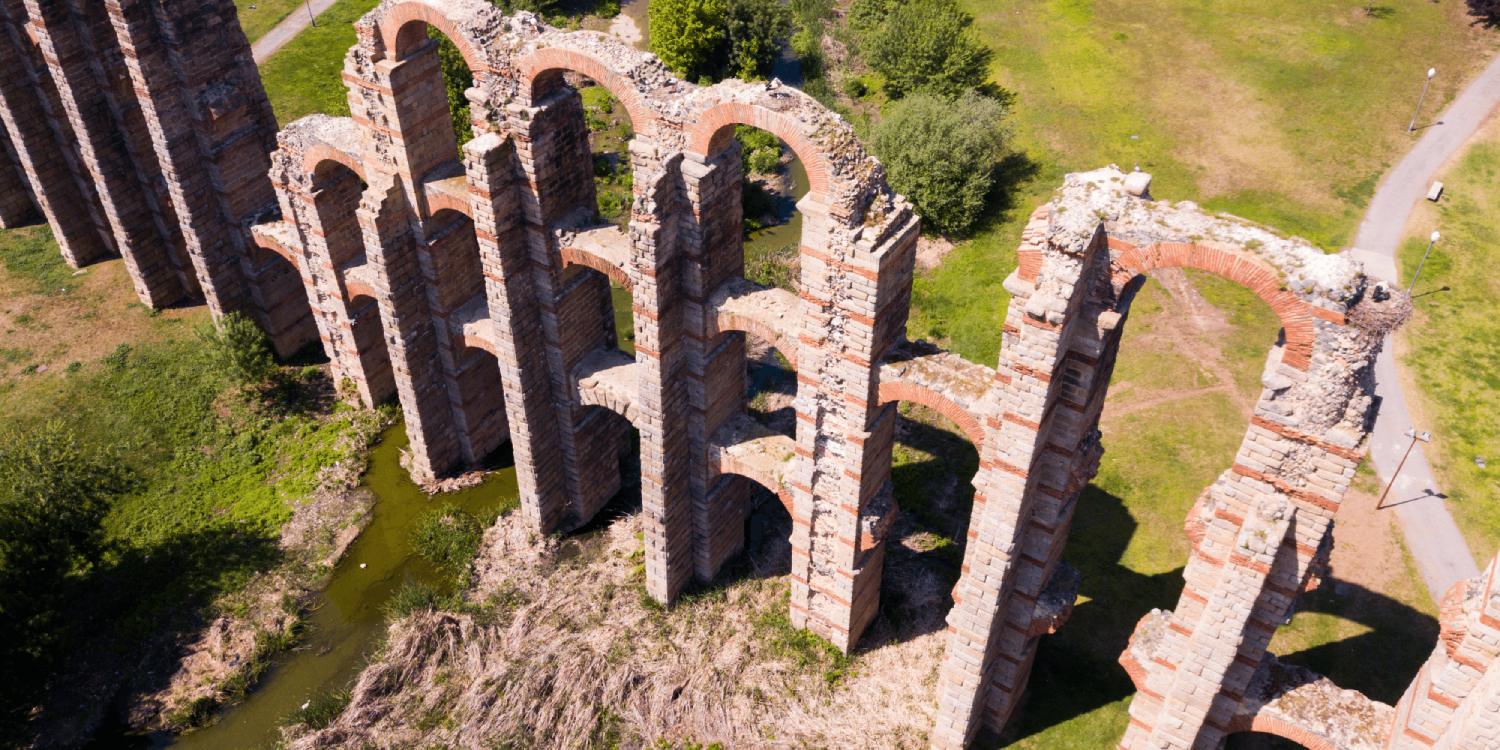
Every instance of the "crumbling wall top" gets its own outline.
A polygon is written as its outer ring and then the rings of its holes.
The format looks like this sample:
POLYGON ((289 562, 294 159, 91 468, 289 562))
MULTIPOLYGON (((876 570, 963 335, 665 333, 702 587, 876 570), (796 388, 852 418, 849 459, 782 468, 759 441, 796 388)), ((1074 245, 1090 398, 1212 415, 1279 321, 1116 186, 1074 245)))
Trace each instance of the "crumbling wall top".
POLYGON ((1208 244, 1231 247, 1267 264, 1278 272, 1283 287, 1305 300, 1341 311, 1366 285, 1361 265, 1343 254, 1329 254, 1299 238, 1282 237, 1264 227, 1239 218, 1206 212, 1194 202, 1153 201, 1142 187, 1141 172, 1128 175, 1114 165, 1096 170, 1068 175, 1051 203, 1051 223, 1047 237, 1054 246, 1079 254, 1087 247, 1101 221, 1110 237, 1139 246, 1165 242, 1208 244))

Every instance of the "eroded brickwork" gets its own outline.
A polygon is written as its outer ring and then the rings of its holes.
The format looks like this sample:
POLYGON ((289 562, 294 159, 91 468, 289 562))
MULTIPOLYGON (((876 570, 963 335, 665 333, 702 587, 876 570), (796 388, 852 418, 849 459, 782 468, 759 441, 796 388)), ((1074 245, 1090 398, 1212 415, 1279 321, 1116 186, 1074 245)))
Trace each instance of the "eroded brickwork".
POLYGON ((647 591, 668 603, 693 581, 710 581, 744 545, 752 482, 772 491, 792 516, 791 618, 848 651, 877 612, 885 539, 896 511, 889 474, 899 401, 925 404, 950 418, 979 450, 975 502, 937 685, 933 747, 962 748, 983 728, 999 731, 1016 715, 1040 639, 1068 620, 1080 577, 1060 560, 1075 508, 1103 453, 1098 423, 1132 299, 1149 272, 1192 266, 1248 286, 1278 313, 1284 328, 1266 363, 1261 396, 1234 464, 1203 493, 1186 523, 1192 549, 1178 606, 1144 617, 1121 660, 1139 689, 1121 748, 1219 748, 1231 731, 1268 731, 1315 748, 1495 747, 1500 694, 1500 610, 1496 567, 1451 594, 1440 647, 1398 708, 1382 705, 1266 653, 1272 632, 1325 567, 1334 515, 1362 454, 1374 407, 1371 365, 1383 337, 1409 310, 1407 297, 1367 280, 1354 262, 1225 217, 1149 199, 1149 175, 1107 169, 1072 176, 1024 230, 995 368, 905 338, 918 220, 844 122, 802 93, 776 83, 694 86, 673 78, 657 60, 602 35, 551 29, 526 12, 507 17, 483 0, 387 0, 360 21, 345 67, 351 117, 305 117, 269 137, 275 127, 228 0, 0 1, 0 110, 11 147, 0 160, 0 206, 28 188, 75 265, 122 251, 144 298, 159 304, 201 290, 215 311, 253 310, 284 352, 316 331, 345 396, 369 406, 396 397, 406 418, 414 476, 431 480, 476 463, 510 440, 527 522, 544 534, 585 525, 622 486, 621 460, 638 438, 647 591), (739 123, 774 132, 808 169, 797 293, 763 287, 744 278, 739 123), (592 157, 577 80, 607 87, 630 116, 634 199, 627 229, 596 224, 592 157), (746 335, 774 345, 797 370, 795 430, 779 434, 746 414, 746 335), (472 71, 473 141, 457 148, 430 27, 456 43, 472 71), (637 338, 633 355, 615 341, 610 283, 630 294, 637 338))
POLYGON ((315 329, 296 269, 276 255, 260 251, 249 241, 249 226, 277 208, 267 172, 277 128, 231 0, 0 0, 0 59, 6 72, 0 88, 4 126, 26 181, 69 262, 77 266, 117 254, 122 256, 141 300, 154 308, 205 299, 215 315, 240 310, 258 318, 280 353, 289 354, 314 336, 315 329))

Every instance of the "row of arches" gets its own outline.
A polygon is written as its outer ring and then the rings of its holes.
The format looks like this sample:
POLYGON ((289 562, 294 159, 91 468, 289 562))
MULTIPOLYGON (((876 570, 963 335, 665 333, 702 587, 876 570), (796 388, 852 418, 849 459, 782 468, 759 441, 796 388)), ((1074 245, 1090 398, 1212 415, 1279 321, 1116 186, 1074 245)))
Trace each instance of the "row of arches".
MULTIPOLYGON (((624 458, 639 455, 649 593, 668 602, 693 578, 709 580, 755 535, 757 506, 790 519, 798 546, 791 560, 793 620, 850 649, 878 610, 883 545, 893 520, 892 446, 901 430, 896 403, 913 402, 945 415, 975 448, 975 502, 967 540, 1028 550, 1002 570, 970 547, 957 587, 964 602, 996 601, 1021 613, 982 611, 963 626, 984 631, 1003 613, 1028 634, 1009 667, 971 675, 962 688, 1000 714, 1012 710, 1035 647, 1034 598, 1055 572, 1074 506, 1098 459, 1096 424, 1134 277, 1159 267, 1198 263, 1232 278, 1249 274, 1285 322, 1287 343, 1278 356, 1293 367, 1313 359, 1317 326, 1342 323, 1280 288, 1277 273, 1237 255, 1207 263, 1196 249, 1093 248, 1069 306, 1010 310, 1006 335, 1045 331, 1056 356, 1031 360, 1003 351, 999 371, 903 341, 917 228, 909 206, 892 194, 846 124, 797 91, 734 82, 700 90, 669 77, 656 61, 596 36, 547 30, 528 16, 505 17, 480 0, 387 2, 360 26, 362 54, 350 55, 351 121, 291 126, 280 185, 291 196, 309 286, 322 295, 324 334, 348 370, 364 373, 369 399, 389 395, 375 359, 387 360, 414 435, 413 450, 435 475, 471 461, 508 434, 513 437, 528 517, 548 533, 588 523, 628 479, 624 458), (808 176, 797 291, 772 289, 746 278, 740 155, 734 129, 745 124, 771 131, 805 164, 808 176), (630 210, 624 228, 600 221, 595 144, 580 88, 607 88, 629 121, 630 210), (474 141, 459 150, 433 32, 450 37, 470 67, 474 141), (795 416, 788 422, 758 419, 755 350, 779 351, 777 386, 795 416), (1024 576, 1033 601, 975 594, 1004 576, 1024 576), (1015 540, 980 539, 1004 526, 978 520, 1001 511, 1017 513, 1015 540), (1005 693, 985 693, 1003 670, 1005 693)), ((1019 280, 1035 284, 1052 248, 1022 248, 1019 280)), ((949 662, 994 663, 995 652, 961 660, 953 650, 949 662)))

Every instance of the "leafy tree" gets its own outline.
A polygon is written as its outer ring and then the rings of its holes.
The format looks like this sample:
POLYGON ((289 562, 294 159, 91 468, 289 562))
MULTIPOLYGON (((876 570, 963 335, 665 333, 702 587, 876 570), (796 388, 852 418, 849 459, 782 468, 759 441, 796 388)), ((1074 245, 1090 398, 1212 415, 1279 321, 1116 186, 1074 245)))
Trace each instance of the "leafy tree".
POLYGON ((887 168, 890 184, 911 200, 928 225, 947 233, 960 233, 971 227, 981 214, 993 182, 994 170, 1005 153, 1008 134, 1002 123, 1007 111, 1004 103, 969 91, 957 100, 920 92, 893 104, 874 130, 872 148, 887 168))
POLYGON ((263 384, 276 372, 276 364, 263 333, 253 320, 238 313, 230 313, 213 324, 206 325, 198 331, 199 339, 206 347, 210 362, 219 372, 241 386, 251 386, 263 384))
POLYGON ((648 9, 651 51, 657 55, 668 68, 691 80, 706 77, 717 71, 721 64, 718 58, 727 44, 727 33, 723 21, 729 0, 653 0, 648 9))
POLYGON ((651 33, 651 49, 669 68, 690 80, 719 79, 726 77, 761 78, 766 75, 792 30, 791 13, 779 0, 653 0, 648 10, 651 33))
POLYGON ((54 658, 67 630, 60 614, 80 574, 98 560, 105 544, 101 524, 113 497, 131 488, 132 479, 118 456, 88 449, 74 433, 55 421, 30 430, 0 432, 0 674, 9 675, 0 686, 0 732, 13 729, 11 709, 24 699, 33 681, 20 676, 40 674, 54 658))
POLYGON ((723 22, 726 36, 729 41, 727 63, 722 71, 725 76, 750 80, 766 78, 779 54, 782 45, 792 33, 791 12, 780 0, 729 0, 723 22))
POLYGON ((777 136, 767 131, 753 127, 740 125, 736 127, 736 136, 741 144, 742 162, 742 174, 769 174, 775 171, 779 164, 782 151, 781 143, 777 136))
POLYGON ((884 77, 887 94, 894 98, 925 89, 951 98, 985 84, 992 51, 966 32, 974 19, 953 0, 914 0, 908 3, 890 4, 881 0, 864 0, 863 4, 870 6, 858 20, 862 50, 869 64, 884 77))

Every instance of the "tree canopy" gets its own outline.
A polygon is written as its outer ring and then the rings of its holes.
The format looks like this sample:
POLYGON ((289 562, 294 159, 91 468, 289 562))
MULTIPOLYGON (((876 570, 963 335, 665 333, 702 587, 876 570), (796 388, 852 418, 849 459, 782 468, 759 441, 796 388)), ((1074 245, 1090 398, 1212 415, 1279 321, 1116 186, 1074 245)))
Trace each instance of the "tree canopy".
POLYGON ((784 42, 791 34, 792 23, 790 10, 778 0, 653 0, 649 8, 650 40, 651 50, 674 72, 692 81, 715 80, 731 77, 750 79, 764 78, 769 72, 784 42))
POLYGON ((983 212, 995 169, 1006 152, 1007 132, 1003 125, 1007 107, 999 101, 970 91, 955 100, 922 91, 892 104, 874 130, 872 148, 887 168, 889 181, 896 190, 907 196, 930 226, 945 233, 961 233, 970 228, 983 212))
POLYGON ((886 0, 858 0, 851 9, 849 22, 858 37, 860 48, 869 65, 883 76, 886 93, 894 99, 922 89, 953 98, 985 84, 992 51, 967 32, 974 19, 953 0, 913 0, 904 4, 886 0))

